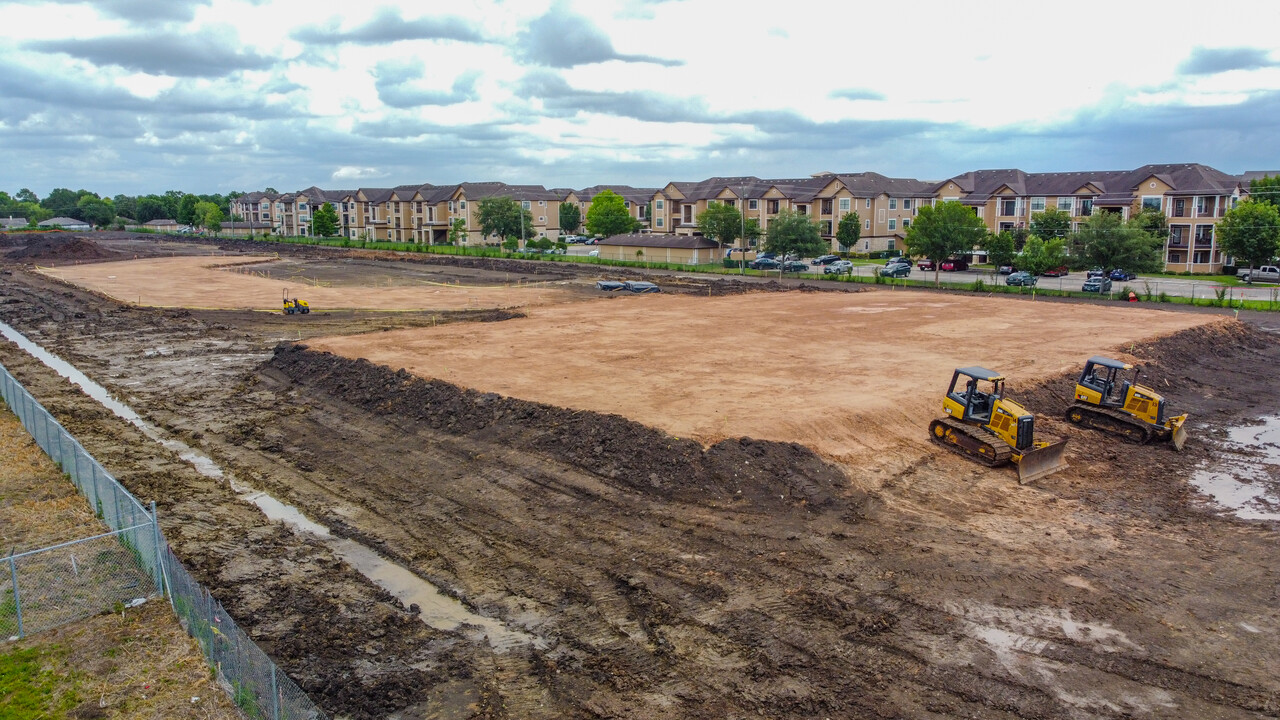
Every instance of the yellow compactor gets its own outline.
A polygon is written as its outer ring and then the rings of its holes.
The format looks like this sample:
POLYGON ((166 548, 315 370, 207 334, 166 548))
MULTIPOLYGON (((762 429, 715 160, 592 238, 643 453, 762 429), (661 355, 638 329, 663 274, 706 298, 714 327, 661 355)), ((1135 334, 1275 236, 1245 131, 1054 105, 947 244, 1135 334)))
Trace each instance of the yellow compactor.
POLYGON ((1066 411, 1066 419, 1070 422, 1118 436, 1135 443, 1145 443, 1155 440, 1168 440, 1180 451, 1188 437, 1185 428, 1186 414, 1166 418, 1166 404, 1164 398, 1150 387, 1137 384, 1138 372, 1133 365, 1101 356, 1093 356, 1087 361, 1075 388, 1074 402, 1066 411), (1127 379, 1121 374, 1134 370, 1131 378, 1127 379))
POLYGON ((1034 417, 1019 404, 1003 397, 1004 377, 993 371, 977 366, 955 369, 949 390, 944 397, 943 408, 948 417, 936 419, 929 425, 932 441, 993 468, 1012 462, 1016 464, 1021 484, 1061 471, 1067 467, 1063 455, 1066 439, 1049 441, 1035 440, 1034 417))

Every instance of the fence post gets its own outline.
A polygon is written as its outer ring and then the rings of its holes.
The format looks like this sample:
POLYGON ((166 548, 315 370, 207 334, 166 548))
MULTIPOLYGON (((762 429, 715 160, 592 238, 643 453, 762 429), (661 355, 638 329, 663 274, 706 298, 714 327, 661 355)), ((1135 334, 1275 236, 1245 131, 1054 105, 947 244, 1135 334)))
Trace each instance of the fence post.
POLYGON ((278 682, 277 679, 277 669, 274 663, 271 663, 270 669, 271 673, 272 709, 272 720, 279 720, 280 715, 278 682))
POLYGON ((14 557, 11 553, 9 560, 15 607, 19 640, 24 637, 24 633, 18 584, 18 577, 16 569, 16 562, 14 557))
POLYGON ((155 566, 154 570, 156 587, 161 592, 162 596, 169 594, 164 584, 164 576, 162 571, 161 534, 158 525, 158 518, 155 500, 150 502, 151 517, 153 528, 153 543, 155 554, 155 566))

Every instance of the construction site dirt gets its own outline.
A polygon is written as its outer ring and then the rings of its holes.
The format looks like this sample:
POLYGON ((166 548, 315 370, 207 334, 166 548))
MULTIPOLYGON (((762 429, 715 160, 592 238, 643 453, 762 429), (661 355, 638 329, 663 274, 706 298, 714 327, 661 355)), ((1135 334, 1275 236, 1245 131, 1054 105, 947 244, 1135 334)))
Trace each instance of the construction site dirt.
POLYGON ((1199 495, 1189 478, 1219 460, 1228 430, 1276 411, 1280 346, 1267 321, 1238 320, 1220 309, 1193 312, 898 290, 791 292, 787 285, 655 276, 666 294, 618 298, 593 287, 609 268, 426 256, 388 259, 370 252, 233 242, 213 245, 120 234, 88 237, 62 262, 56 241, 0 264, 0 319, 78 367, 155 425, 214 459, 227 474, 293 505, 335 534, 361 543, 529 640, 494 644, 466 628, 435 629, 309 534, 270 521, 224 482, 201 474, 8 342, 0 342, 0 359, 139 499, 158 502, 162 527, 174 550, 272 658, 329 714, 353 718, 1187 718, 1254 718, 1280 715, 1280 545, 1275 522, 1243 520, 1199 495), (954 367, 977 362, 1009 374, 1010 394, 1037 414, 1037 433, 1067 438, 1068 470, 1023 486, 1009 468, 983 468, 930 443, 926 431, 954 367), (1192 419, 1187 447, 1128 444, 1062 421, 1081 362, 1098 352, 1142 363, 1142 378, 1192 419), (226 288, 261 300, 232 303, 195 284, 199 267, 154 260, 214 255, 220 264, 246 261, 226 288), (324 290, 397 301, 338 309, 314 301, 308 316, 283 316, 277 309, 285 275, 305 300, 324 290), (160 275, 154 283, 197 293, 176 308, 88 282, 160 275), (448 286, 491 289, 480 301, 433 306, 431 291, 448 286), (95 256, 129 260, 90 267, 95 256))

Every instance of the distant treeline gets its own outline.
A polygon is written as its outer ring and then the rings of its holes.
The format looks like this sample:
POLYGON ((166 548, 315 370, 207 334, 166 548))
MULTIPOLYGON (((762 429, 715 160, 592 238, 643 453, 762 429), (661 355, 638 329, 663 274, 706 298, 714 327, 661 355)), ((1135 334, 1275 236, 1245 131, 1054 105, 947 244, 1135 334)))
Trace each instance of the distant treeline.
POLYGON ((184 225, 198 224, 197 207, 200 203, 211 203, 217 206, 223 217, 229 217, 229 202, 245 193, 236 191, 227 194, 197 195, 171 190, 161 195, 130 196, 121 194, 111 197, 102 197, 92 191, 57 188, 41 199, 29 189, 23 188, 14 195, 0 190, 0 217, 26 218, 30 226, 55 217, 68 217, 100 227, 127 224, 140 224, 157 219, 172 219, 184 225))

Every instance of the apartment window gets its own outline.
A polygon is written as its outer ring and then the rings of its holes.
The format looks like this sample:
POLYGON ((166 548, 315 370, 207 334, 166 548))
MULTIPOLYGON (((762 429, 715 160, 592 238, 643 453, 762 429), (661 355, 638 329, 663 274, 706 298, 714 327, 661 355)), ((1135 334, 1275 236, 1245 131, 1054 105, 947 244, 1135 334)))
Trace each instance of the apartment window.
POLYGON ((809 215, 809 209, 807 205, 797 205, 795 210, 799 213, 803 215, 809 215))
POLYGON ((1183 263, 1183 256, 1181 252, 1171 252, 1168 254, 1168 258, 1167 262, 1172 264, 1177 263, 1183 263))
POLYGON ((1045 210, 1046 204, 1046 197, 1034 197, 1031 199, 1030 210, 1033 212, 1040 212, 1045 210))
POLYGON ((770 214, 775 214, 779 212, 780 202, 779 200, 768 200, 766 212, 770 214))
POLYGON ((895 244, 895 239, 893 238, 888 239, 886 249, 889 251, 893 251, 896 249, 895 244))
POLYGON ((826 220, 821 222, 821 235, 828 236, 832 235, 832 221, 826 220))
POLYGON ((843 212, 847 212, 851 210, 851 198, 839 198, 839 210, 843 212))
POLYGON ((878 224, 885 222, 886 218, 886 210, 883 208, 879 208, 877 211, 877 215, 876 220, 878 224))
POLYGON ((889 200, 889 204, 888 208, 891 210, 897 210, 897 199, 890 197, 889 200))
POLYGON ((659 228, 664 227, 664 219, 660 216, 655 219, 655 226, 659 228))
POLYGON ((1005 216, 1017 216, 1017 203, 1016 199, 1003 199, 999 201, 1000 215, 1005 216))
POLYGON ((1059 197, 1057 200, 1057 209, 1065 212, 1072 213, 1074 205, 1074 197, 1059 197))
POLYGON ((657 199, 655 202, 655 210, 664 210, 664 199, 657 199))
POLYGON ((645 219, 647 215, 647 206, 641 204, 638 208, 638 219, 645 219))
POLYGON ((1210 217, 1214 216, 1214 198, 1210 197, 1196 197, 1197 209, 1196 213, 1198 217, 1210 217))
POLYGON ((1196 247, 1208 247, 1212 245, 1213 239, 1213 235, 1214 225, 1196 225, 1194 238, 1196 247))
POLYGON ((547 205, 546 204, 545 200, 540 200, 539 202, 539 206, 541 207, 545 207, 547 205))
POLYGON ((821 214, 826 215, 832 214, 832 203, 830 199, 823 199, 821 205, 821 214))
POLYGON ((866 198, 865 201, 865 208, 871 208, 871 198, 866 198))
POLYGON ((869 251, 869 240, 865 240, 864 243, 864 251, 869 251))
POLYGON ((904 218, 902 221, 902 225, 903 229, 905 229, 909 228, 911 224, 911 220, 908 218, 904 218))
POLYGON ((1162 196, 1142 196, 1142 210, 1153 210, 1158 212, 1161 211, 1162 203, 1162 196))
POLYGON ((1093 203, 1093 199, 1089 198, 1082 198, 1080 201, 1080 209, 1078 214, 1081 216, 1090 216, 1092 213, 1093 203))
POLYGON ((544 216, 539 216, 538 219, 539 222, 546 222, 546 217, 544 216))
POLYGON ((531 205, 530 201, 521 201, 521 205, 522 209, 526 210, 530 210, 531 205))
POLYGON ((1186 225, 1170 225, 1169 230, 1170 230, 1169 247, 1186 247, 1190 231, 1190 226, 1186 225))
POLYGON ((1205 264, 1209 262, 1210 255, 1209 251, 1195 251, 1193 255, 1193 263, 1198 264, 1205 264))
POLYGON ((897 221, 893 218, 888 219, 888 230, 893 231, 897 229, 896 225, 897 221))
POLYGON ((747 206, 749 210, 758 210, 759 204, 758 200, 753 199, 748 201, 748 205, 747 206))
POLYGON ((453 201, 449 201, 448 204, 448 209, 450 213, 454 212, 455 208, 455 202, 453 201))
POLYGON ((903 203, 902 206, 904 210, 912 209, 912 199, 903 199, 903 203))
POLYGON ((864 230, 870 230, 870 226, 871 224, 870 219, 865 219, 864 222, 864 230))
POLYGON ((298 209, 301 210, 306 210, 307 208, 307 203, 305 202, 299 202, 298 205, 298 209))

